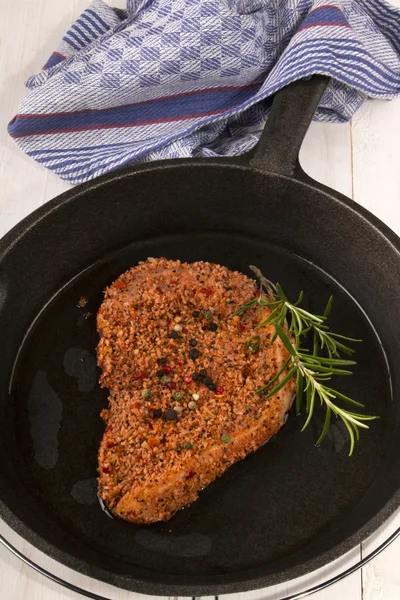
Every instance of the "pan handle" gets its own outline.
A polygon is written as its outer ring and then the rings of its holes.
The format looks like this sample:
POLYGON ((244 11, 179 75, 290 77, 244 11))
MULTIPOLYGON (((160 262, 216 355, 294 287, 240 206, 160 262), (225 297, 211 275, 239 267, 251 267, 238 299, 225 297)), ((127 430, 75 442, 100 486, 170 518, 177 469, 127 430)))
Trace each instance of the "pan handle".
POLYGON ((292 83, 283 88, 276 93, 269 116, 259 141, 255 147, 246 155, 247 163, 258 169, 288 176, 292 176, 299 164, 298 158, 301 145, 321 99, 329 83, 329 78, 321 75, 315 75, 309 80, 299 80, 292 83))

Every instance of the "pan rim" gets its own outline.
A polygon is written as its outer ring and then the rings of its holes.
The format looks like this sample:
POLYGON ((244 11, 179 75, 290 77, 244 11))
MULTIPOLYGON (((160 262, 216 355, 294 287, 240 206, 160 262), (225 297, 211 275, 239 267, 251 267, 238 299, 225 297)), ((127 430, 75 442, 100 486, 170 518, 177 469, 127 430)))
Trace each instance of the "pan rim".
MULTIPOLYGON (((291 581, 299 577, 310 573, 326 565, 339 558, 367 539, 396 512, 400 505, 400 490, 398 490, 378 513, 351 536, 315 557, 305 562, 272 574, 264 575, 251 575, 251 570, 241 571, 234 575, 234 579, 229 582, 218 580, 229 578, 232 574, 211 575, 206 578, 214 581, 187 583, 175 582, 161 583, 148 578, 116 574, 105 569, 83 561, 61 550, 27 526, 18 518, 0 498, 0 518, 14 531, 40 551, 65 566, 85 575, 119 588, 143 594, 161 596, 215 596, 232 593, 246 592, 258 589, 263 589, 281 583, 291 581)), ((175 579, 184 579, 179 575, 174 575, 175 579)), ((255 571, 260 571, 263 567, 258 567, 255 571)))
POLYGON ((0 263, 6 254, 22 237, 26 233, 42 220, 64 205, 83 195, 88 191, 110 184, 117 180, 130 178, 148 172, 191 167, 196 168, 206 167, 215 169, 220 167, 248 171, 270 177, 294 182, 307 188, 315 189, 329 198, 341 204, 347 209, 361 217, 371 226, 387 239, 396 251, 400 255, 400 237, 386 224, 367 209, 350 198, 341 193, 318 182, 307 175, 299 165, 292 176, 284 175, 261 169, 251 166, 240 157, 235 159, 223 158, 197 158, 163 160, 131 166, 111 172, 67 190, 41 205, 22 219, 0 238, 0 263))
MULTIPOLYGON (((203 577, 201 579, 214 580, 204 583, 158 583, 145 578, 111 573, 105 569, 83 561, 61 550, 23 523, 0 498, 0 517, 15 531, 34 546, 59 562, 77 571, 121 588, 142 593, 174 596, 183 595, 190 596, 211 595, 244 591, 266 587, 284 581, 288 581, 325 565, 344 554, 363 541, 390 517, 400 505, 400 488, 392 496, 380 510, 351 536, 321 554, 299 565, 268 575, 251 575, 252 570, 242 571, 235 574, 203 577), (231 577, 231 581, 227 583, 219 580, 231 577)), ((130 178, 140 174, 159 170, 202 167, 215 168, 225 167, 248 171, 257 172, 264 176, 293 181, 302 186, 316 189, 329 198, 340 203, 348 210, 355 212, 390 243, 396 252, 400 255, 400 238, 386 225, 366 209, 349 198, 313 180, 298 169, 296 175, 292 177, 277 174, 252 167, 238 159, 182 159, 171 161, 162 161, 131 167, 105 175, 97 179, 66 191, 38 208, 13 227, 0 241, 0 263, 10 250, 36 225, 64 205, 83 195, 89 190, 110 185, 117 180, 130 178)), ((260 572, 261 567, 254 570, 260 572)), ((176 580, 183 577, 175 576, 176 580)))

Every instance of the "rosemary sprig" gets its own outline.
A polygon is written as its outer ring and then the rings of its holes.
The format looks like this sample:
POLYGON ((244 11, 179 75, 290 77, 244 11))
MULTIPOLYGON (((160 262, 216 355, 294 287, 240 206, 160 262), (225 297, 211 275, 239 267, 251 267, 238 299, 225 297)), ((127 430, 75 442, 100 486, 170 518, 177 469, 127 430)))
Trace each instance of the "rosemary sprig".
MULTIPOLYGON (((331 296, 322 315, 312 314, 300 306, 303 299, 303 291, 294 303, 289 302, 280 285, 273 285, 261 272, 257 267, 251 266, 260 283, 260 295, 250 300, 235 311, 234 315, 238 315, 250 309, 266 307, 270 310, 268 317, 261 321, 258 328, 273 324, 275 331, 270 343, 279 337, 289 352, 289 356, 284 365, 266 385, 256 391, 267 399, 277 393, 292 377, 296 377, 297 386, 296 393, 296 413, 299 414, 305 398, 305 409, 307 416, 302 431, 308 426, 313 415, 316 401, 325 406, 326 412, 323 429, 315 445, 320 444, 327 434, 332 414, 341 419, 348 430, 350 442, 349 457, 353 452, 355 443, 359 438, 359 428, 369 429, 365 422, 379 418, 348 410, 338 405, 336 401, 344 401, 360 408, 364 405, 325 384, 335 375, 349 376, 353 372, 347 368, 356 364, 354 360, 342 358, 342 354, 352 357, 354 350, 346 343, 362 341, 329 331, 326 321, 332 307, 333 297, 331 296), (308 333, 313 337, 312 351, 302 346, 302 340, 308 333), (324 351, 325 356, 321 356, 320 351, 324 351)), ((253 338, 248 343, 249 348, 252 344, 253 338)), ((260 345, 261 339, 257 336, 260 345)))

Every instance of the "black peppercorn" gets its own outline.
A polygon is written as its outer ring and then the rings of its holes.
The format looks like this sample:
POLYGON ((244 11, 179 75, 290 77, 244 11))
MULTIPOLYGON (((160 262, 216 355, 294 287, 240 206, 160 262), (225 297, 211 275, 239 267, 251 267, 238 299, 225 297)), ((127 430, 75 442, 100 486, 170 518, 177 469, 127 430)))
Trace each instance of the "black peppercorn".
POLYGON ((170 332, 169 336, 171 339, 175 339, 179 337, 179 336, 178 332, 177 332, 173 330, 173 331, 170 332))
POLYGON ((168 409, 165 413, 165 418, 167 421, 171 421, 176 420, 178 415, 177 411, 172 409, 168 409))
POLYGON ((200 312, 196 310, 195 309, 192 313, 192 315, 194 318, 198 318, 200 316, 200 312))
POLYGON ((193 348, 194 349, 191 349, 189 353, 189 357, 193 360, 196 360, 200 355, 199 351, 198 350, 193 348))
POLYGON ((207 376, 205 378, 204 376, 203 383, 207 386, 208 386, 213 383, 213 381, 211 377, 207 376))
POLYGON ((162 377, 164 376, 164 372, 162 370, 158 370, 156 373, 156 376, 161 378, 162 377))
POLYGON ((200 377, 204 378, 207 374, 207 370, 205 369, 201 369, 199 372, 200 377))
POLYGON ((197 342, 198 343, 196 339, 192 339, 188 341, 190 342, 189 343, 191 347, 193 347, 197 346, 197 342))
POLYGON ((218 327, 216 323, 213 322, 209 324, 208 328, 209 330, 214 332, 217 331, 218 327))
POLYGON ((167 362, 167 358, 163 358, 165 357, 161 358, 158 361, 160 365, 165 365, 167 362))
POLYGON ((153 418, 161 418, 162 414, 162 409, 155 409, 153 412, 153 418))
POLYGON ((217 386, 213 383, 212 383, 208 385, 209 390, 213 392, 215 392, 217 390, 217 386))
POLYGON ((200 377, 199 373, 195 372, 191 374, 193 381, 197 381, 201 378, 200 377))

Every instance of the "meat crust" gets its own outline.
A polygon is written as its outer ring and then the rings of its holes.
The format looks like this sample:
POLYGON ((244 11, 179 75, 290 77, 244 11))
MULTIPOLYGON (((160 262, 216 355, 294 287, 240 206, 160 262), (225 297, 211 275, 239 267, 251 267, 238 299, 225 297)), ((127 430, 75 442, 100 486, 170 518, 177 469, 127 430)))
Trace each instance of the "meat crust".
POLYGON ((99 494, 110 511, 123 519, 138 523, 149 523, 168 520, 180 509, 196 500, 198 493, 231 465, 262 446, 285 422, 295 389, 293 379, 269 400, 255 392, 276 374, 289 355, 279 338, 270 344, 273 333, 271 326, 256 328, 268 311, 249 310, 236 317, 231 316, 235 309, 259 293, 255 282, 241 273, 231 271, 219 265, 201 262, 191 264, 163 259, 150 259, 123 274, 105 291, 105 298, 98 312, 97 322, 100 339, 97 350, 98 363, 102 371, 100 384, 110 390, 109 407, 101 413, 107 425, 99 450, 99 494))

